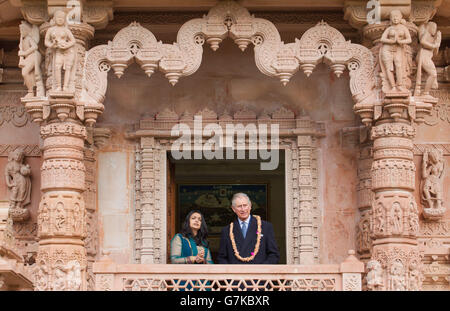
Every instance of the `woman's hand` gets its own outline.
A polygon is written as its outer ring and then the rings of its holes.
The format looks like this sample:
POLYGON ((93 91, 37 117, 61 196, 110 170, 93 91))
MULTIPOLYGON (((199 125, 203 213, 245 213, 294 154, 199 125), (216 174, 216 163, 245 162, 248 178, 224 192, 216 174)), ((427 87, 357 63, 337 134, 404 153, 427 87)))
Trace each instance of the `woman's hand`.
POLYGON ((190 256, 189 259, 191 263, 202 263, 204 262, 204 258, 202 256, 198 255, 196 256, 190 256))
POLYGON ((205 260, 202 254, 198 254, 196 257, 195 261, 197 262, 195 263, 204 263, 205 261, 205 260))

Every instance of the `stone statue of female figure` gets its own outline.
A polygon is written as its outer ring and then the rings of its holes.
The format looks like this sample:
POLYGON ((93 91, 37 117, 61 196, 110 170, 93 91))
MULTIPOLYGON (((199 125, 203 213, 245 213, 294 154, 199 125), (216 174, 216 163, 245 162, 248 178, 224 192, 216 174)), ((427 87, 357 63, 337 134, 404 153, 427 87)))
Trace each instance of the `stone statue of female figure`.
POLYGON ((443 158, 435 148, 430 151, 426 150, 423 155, 422 174, 423 181, 422 179, 421 193, 422 199, 428 206, 428 207, 424 209, 433 209, 438 210, 442 209, 443 199, 443 186, 444 164, 443 158))
POLYGON ((24 159, 24 150, 18 149, 9 153, 8 162, 5 169, 5 174, 6 184, 10 193, 9 202, 10 200, 10 212, 13 216, 14 221, 14 214, 20 218, 26 218, 28 215, 28 211, 23 207, 31 203, 31 182, 30 178, 31 170, 29 165, 23 163, 24 159))
POLYGON ((437 31, 437 27, 436 23, 432 22, 425 23, 427 24, 422 24, 419 28, 419 33, 420 49, 417 55, 417 71, 415 92, 415 96, 423 95, 428 96, 431 88, 438 89, 437 80, 437 73, 436 68, 432 60, 433 54, 438 52, 439 47, 441 43, 441 32, 437 31), (425 85, 424 92, 420 95, 422 70, 426 72, 428 76, 425 85))
POLYGON ((380 64, 382 72, 389 85, 389 89, 382 88, 388 92, 407 92, 408 90, 405 84, 406 72, 406 66, 408 65, 405 45, 411 44, 412 40, 408 28, 403 24, 402 13, 398 10, 393 10, 390 14, 391 25, 384 31, 380 40, 382 44, 380 51, 380 64))
POLYGON ((55 11, 52 21, 53 26, 47 30, 45 38, 45 46, 52 50, 52 61, 53 59, 52 67, 53 81, 54 81, 52 89, 57 92, 64 91, 73 91, 74 87, 74 74, 76 55, 76 47, 75 45, 76 41, 66 22, 66 14, 62 11, 55 11), (64 82, 61 90, 61 79, 63 69, 64 71, 64 82))
POLYGON ((24 79, 24 83, 28 90, 28 94, 24 97, 27 98, 34 97, 34 88, 36 85, 36 96, 40 97, 45 95, 45 90, 42 78, 41 65, 42 57, 38 49, 38 45, 40 38, 39 29, 37 25, 32 25, 25 21, 22 21, 21 25, 19 26, 21 35, 18 54, 20 58, 19 63, 19 68, 22 68, 22 75, 24 79))

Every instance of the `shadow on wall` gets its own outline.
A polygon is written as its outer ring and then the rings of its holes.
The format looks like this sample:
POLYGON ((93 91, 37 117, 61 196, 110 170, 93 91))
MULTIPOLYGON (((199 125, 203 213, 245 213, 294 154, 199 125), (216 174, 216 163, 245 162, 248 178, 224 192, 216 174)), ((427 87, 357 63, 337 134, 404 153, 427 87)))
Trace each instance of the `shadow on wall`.
POLYGON ((206 107, 217 112, 219 116, 227 110, 231 115, 245 106, 254 111, 259 115, 265 112, 270 113, 282 106, 290 109, 299 115, 302 110, 309 114, 314 120, 353 120, 355 116, 352 109, 353 103, 349 87, 349 78, 346 73, 340 78, 336 78, 325 64, 318 65, 312 75, 308 78, 301 72, 297 73, 286 86, 282 86, 278 79, 265 76, 257 69, 254 59, 252 47, 248 47, 245 52, 241 52, 231 40, 225 40, 217 51, 213 52, 208 48, 204 49, 203 61, 198 71, 191 76, 183 77, 173 88, 161 72, 157 72, 148 78, 137 64, 133 64, 127 68, 123 77, 118 80, 110 70, 108 77, 108 87, 105 103, 105 112, 100 118, 99 123, 130 123, 135 122, 141 118, 150 117, 167 107, 173 110, 180 116, 187 111, 193 114, 206 107))

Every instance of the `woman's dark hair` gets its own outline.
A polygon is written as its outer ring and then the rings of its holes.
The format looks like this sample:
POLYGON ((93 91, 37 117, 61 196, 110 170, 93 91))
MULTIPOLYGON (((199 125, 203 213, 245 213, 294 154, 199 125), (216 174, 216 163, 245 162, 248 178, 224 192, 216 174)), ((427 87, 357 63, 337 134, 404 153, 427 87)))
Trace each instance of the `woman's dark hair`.
POLYGON ((193 238, 197 245, 201 246, 209 247, 209 244, 207 240, 208 232, 206 223, 205 219, 203 215, 200 211, 196 210, 192 210, 192 211, 188 213, 182 226, 181 233, 184 237, 189 238, 193 238), (197 213, 201 215, 201 225, 195 237, 192 235, 192 231, 190 227, 190 217, 195 213, 197 213))

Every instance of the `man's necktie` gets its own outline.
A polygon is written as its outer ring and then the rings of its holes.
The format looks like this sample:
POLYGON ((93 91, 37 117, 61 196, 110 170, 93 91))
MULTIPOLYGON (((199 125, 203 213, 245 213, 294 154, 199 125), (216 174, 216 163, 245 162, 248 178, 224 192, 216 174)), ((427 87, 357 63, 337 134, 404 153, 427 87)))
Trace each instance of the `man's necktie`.
POLYGON ((242 225, 241 229, 242 231, 243 236, 245 239, 247 231, 247 226, 246 222, 243 222, 242 225))

